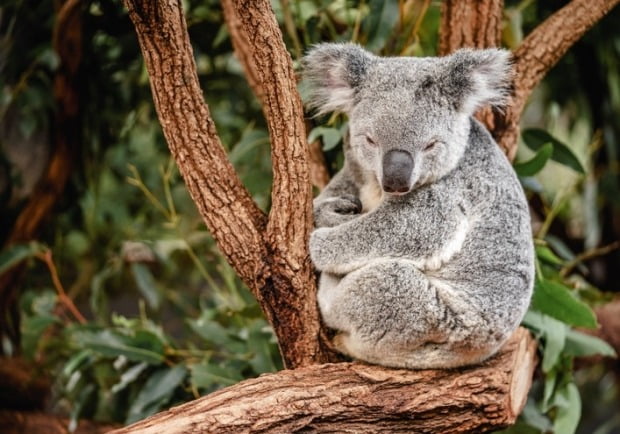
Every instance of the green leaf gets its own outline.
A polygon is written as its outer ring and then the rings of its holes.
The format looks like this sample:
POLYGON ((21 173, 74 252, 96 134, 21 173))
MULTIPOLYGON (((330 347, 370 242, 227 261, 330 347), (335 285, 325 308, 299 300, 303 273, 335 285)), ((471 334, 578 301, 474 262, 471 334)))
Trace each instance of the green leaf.
POLYGON ((164 368, 157 371, 149 378, 136 398, 132 403, 128 413, 126 423, 129 424, 146 417, 156 412, 161 405, 165 404, 170 398, 175 389, 183 382, 188 372, 185 366, 178 364, 171 368, 164 368))
POLYGON ((140 375, 143 372, 147 369, 149 365, 145 362, 141 362, 133 366, 127 370, 122 374, 118 383, 114 384, 111 388, 111 393, 118 393, 124 389, 130 384, 136 380, 140 375))
POLYGON ((536 283, 531 305, 535 309, 559 320, 565 323, 573 326, 593 328, 597 326, 596 318, 592 310, 584 303, 575 298, 568 288, 558 283, 547 280, 537 280, 536 283))
POLYGON ((320 137, 322 138, 323 146, 323 151, 328 151, 336 147, 340 141, 342 137, 340 130, 336 128, 326 127, 319 126, 312 129, 308 137, 308 142, 310 143, 315 141, 320 137))
POLYGON ((585 174, 585 170, 582 164, 569 147, 551 135, 547 131, 540 129, 533 128, 523 131, 522 136, 525 143, 529 148, 537 152, 547 144, 553 144, 553 152, 550 158, 559 163, 571 168, 581 174, 585 174))
POLYGON ((79 345, 89 348, 107 357, 113 357, 124 356, 129 360, 141 362, 142 361, 152 364, 159 364, 163 362, 164 358, 164 346, 157 336, 152 333, 144 331, 137 332, 134 337, 122 335, 110 330, 103 330, 98 332, 86 331, 79 331, 75 333, 74 338, 79 345))
POLYGON ((242 378, 238 369, 232 369, 210 363, 198 363, 190 366, 192 385, 197 388, 208 389, 215 387, 229 386, 238 383, 242 378))
POLYGON ((554 423, 554 428, 553 433, 572 434, 576 431, 581 415, 581 400, 577 387, 573 382, 569 382, 557 390, 555 403, 557 406, 557 411, 554 423))
POLYGON ((542 368, 544 373, 548 373, 556 364, 564 348, 565 344, 568 327, 563 323, 549 316, 544 316, 543 319, 545 347, 544 347, 542 368))
POLYGON ((553 144, 550 142, 543 145, 537 152, 534 157, 527 161, 523 162, 515 163, 513 167, 518 175, 522 177, 533 176, 542 170, 545 165, 551 156, 553 152, 553 144))
POLYGON ((37 242, 33 242, 26 244, 17 244, 0 252, 0 274, 1 274, 24 260, 32 257, 44 250, 46 248, 37 242))
POLYGON ((391 35, 397 22, 399 15, 399 2, 378 0, 369 0, 370 12, 366 19, 363 22, 363 27, 364 33, 368 35, 368 39, 364 45, 366 49, 376 52, 383 48, 391 35))
POLYGON ((134 262, 130 266, 137 287, 146 300, 150 308, 158 310, 161 302, 161 296, 155 280, 149 269, 145 264, 134 262))
POLYGON ((541 260, 552 265, 563 265, 564 261, 560 258, 549 248, 545 246, 537 246, 535 250, 536 250, 536 256, 541 260))
POLYGON ((575 330, 569 330, 566 341, 565 352, 566 354, 574 356, 588 356, 600 354, 601 355, 611 357, 618 357, 615 351, 608 343, 597 337, 585 334, 575 330))

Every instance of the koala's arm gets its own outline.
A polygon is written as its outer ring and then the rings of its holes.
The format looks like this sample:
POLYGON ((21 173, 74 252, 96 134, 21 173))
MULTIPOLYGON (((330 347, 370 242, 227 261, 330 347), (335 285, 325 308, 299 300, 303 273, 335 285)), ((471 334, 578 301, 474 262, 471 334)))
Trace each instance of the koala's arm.
POLYGON ((349 221, 355 218, 361 213, 362 205, 359 199, 359 190, 354 176, 350 168, 349 164, 345 163, 344 167, 336 174, 321 193, 314 199, 313 203, 315 227, 318 228, 336 226, 349 221))
POLYGON ((389 259, 398 258, 409 259, 419 264, 420 267, 438 267, 437 262, 447 260, 463 242, 468 226, 464 208, 459 199, 443 194, 440 200, 430 195, 408 203, 386 201, 372 212, 364 214, 353 220, 335 227, 316 229, 310 236, 310 252, 313 261, 318 270, 339 274, 346 274, 377 259, 389 259))

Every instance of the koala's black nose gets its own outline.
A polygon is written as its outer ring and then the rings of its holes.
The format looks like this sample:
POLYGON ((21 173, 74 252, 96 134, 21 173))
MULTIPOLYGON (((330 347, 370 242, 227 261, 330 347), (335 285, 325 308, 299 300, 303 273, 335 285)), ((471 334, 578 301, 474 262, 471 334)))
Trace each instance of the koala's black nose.
POLYGON ((383 173, 382 186, 384 191, 390 193, 405 193, 409 191, 410 187, 410 183, 413 167, 413 158, 409 152, 400 150, 392 150, 387 152, 383 158, 383 173))

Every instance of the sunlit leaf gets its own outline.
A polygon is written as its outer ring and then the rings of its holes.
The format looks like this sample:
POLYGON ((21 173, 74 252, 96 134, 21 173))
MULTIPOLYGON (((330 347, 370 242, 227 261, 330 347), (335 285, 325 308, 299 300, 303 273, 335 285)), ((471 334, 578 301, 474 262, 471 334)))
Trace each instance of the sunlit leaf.
POLYGON ((584 174, 585 170, 582 164, 569 147, 554 137, 546 131, 541 129, 532 128, 522 132, 522 136, 525 143, 529 148, 537 152, 546 145, 550 143, 553 145, 553 152, 551 156, 551 159, 571 168, 579 173, 584 174))

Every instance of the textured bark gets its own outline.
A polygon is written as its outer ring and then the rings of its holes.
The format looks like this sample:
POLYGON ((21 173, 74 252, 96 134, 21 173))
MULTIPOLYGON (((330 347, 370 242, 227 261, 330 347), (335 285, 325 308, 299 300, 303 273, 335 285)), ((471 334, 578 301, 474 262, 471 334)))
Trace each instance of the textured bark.
MULTIPOLYGON (((243 68, 247 81, 256 97, 260 102, 265 112, 265 116, 268 116, 265 109, 267 102, 265 98, 265 92, 257 75, 257 67, 254 62, 253 54, 253 49, 246 29, 241 22, 235 8, 233 0, 222 0, 221 2, 224 15, 230 35, 235 54, 243 68)), ((326 165, 321 146, 321 142, 318 140, 308 144, 309 156, 310 181, 315 187, 322 189, 329 181, 329 175, 326 165)), ((306 121, 306 127, 311 129, 311 124, 306 121)))
MULTIPOLYGON (((620 0, 573 0, 542 23, 528 35, 514 52, 514 70, 512 101, 504 112, 483 111, 477 115, 485 123, 511 161, 516 156, 520 117, 530 94, 546 74, 578 39, 616 5, 620 0)), ((473 1, 449 0, 443 3, 440 30, 440 54, 445 55, 461 47, 472 47, 481 48, 498 46, 501 21, 502 0, 473 1), (497 26, 495 33, 489 27, 489 22, 497 26)))
MULTIPOLYGON (((48 165, 27 203, 18 216, 5 243, 5 247, 35 239, 40 228, 53 209, 64 190, 71 173, 74 158, 80 145, 80 106, 79 99, 80 67, 82 56, 82 35, 81 2, 77 0, 68 0, 63 2, 57 2, 56 21, 53 31, 52 45, 59 58, 59 68, 54 77, 53 86, 53 94, 56 107, 53 128, 52 150, 48 165)), ((5 335, 19 350, 19 319, 17 311, 17 299, 19 284, 24 266, 18 265, 0 276, 0 334, 5 335)))
POLYGON ((497 356, 478 366, 456 370, 397 370, 355 363, 326 364, 268 374, 255 379, 247 380, 189 403, 181 405, 125 428, 119 429, 114 433, 183 433, 214 432, 218 433, 277 432, 413 432, 445 433, 476 432, 498 429, 513 423, 525 403, 530 386, 536 358, 536 345, 527 330, 519 329, 502 349, 497 356))
POLYGON ((498 46, 501 39, 501 25, 503 6, 503 0, 448 0, 441 3, 441 24, 439 44, 439 55, 446 55, 460 48, 466 47, 479 49, 498 46))
POLYGON ((253 34, 247 40, 254 67, 256 85, 262 89, 264 109, 270 132, 274 178, 272 193, 272 208, 268 219, 258 208, 242 184, 227 158, 200 90, 190 43, 180 1, 125 0, 125 4, 136 29, 150 79, 155 104, 165 137, 199 211, 222 251, 236 271, 254 293, 276 333, 285 365, 291 368, 330 360, 329 351, 321 343, 314 271, 307 250, 307 240, 312 226, 311 191, 303 113, 290 58, 268 1, 237 2, 233 8, 245 34, 253 34))

